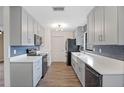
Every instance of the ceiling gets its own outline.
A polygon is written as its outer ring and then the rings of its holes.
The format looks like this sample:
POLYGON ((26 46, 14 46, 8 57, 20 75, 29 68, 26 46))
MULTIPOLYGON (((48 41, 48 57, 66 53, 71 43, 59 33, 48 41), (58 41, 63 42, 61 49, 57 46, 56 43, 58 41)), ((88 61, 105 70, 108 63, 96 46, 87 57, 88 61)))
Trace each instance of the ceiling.
POLYGON ((63 23, 61 24, 66 24, 66 28, 65 26, 64 31, 73 31, 77 28, 75 27, 86 24, 86 21, 87 15, 91 10, 94 7, 92 6, 64 6, 65 10, 64 8, 64 11, 55 11, 57 12, 53 11, 53 10, 51 6, 24 6, 24 7, 38 22, 46 28, 48 28, 52 30, 54 30, 56 29, 51 27, 51 26, 56 23, 60 24, 63 23))

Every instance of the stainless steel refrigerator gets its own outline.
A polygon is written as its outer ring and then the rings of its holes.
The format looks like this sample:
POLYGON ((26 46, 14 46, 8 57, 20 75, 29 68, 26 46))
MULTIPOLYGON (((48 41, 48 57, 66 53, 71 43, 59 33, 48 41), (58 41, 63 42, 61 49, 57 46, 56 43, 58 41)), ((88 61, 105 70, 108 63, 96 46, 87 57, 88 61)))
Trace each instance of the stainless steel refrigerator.
POLYGON ((71 66, 71 52, 79 52, 79 47, 80 46, 76 45, 76 39, 67 39, 66 42, 65 46, 66 54, 66 60, 67 58, 66 63, 67 65, 71 66))

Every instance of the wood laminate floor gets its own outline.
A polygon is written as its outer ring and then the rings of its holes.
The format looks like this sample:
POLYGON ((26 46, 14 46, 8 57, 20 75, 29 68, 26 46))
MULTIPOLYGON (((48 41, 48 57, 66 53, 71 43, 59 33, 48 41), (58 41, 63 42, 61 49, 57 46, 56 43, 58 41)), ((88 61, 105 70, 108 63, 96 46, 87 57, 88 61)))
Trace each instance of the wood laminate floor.
POLYGON ((53 62, 49 69, 48 70, 44 78, 40 80, 37 86, 38 87, 80 87, 81 85, 76 75, 71 66, 67 66, 64 62, 53 62))
POLYGON ((0 87, 4 87, 4 63, 1 63, 0 61, 0 87))

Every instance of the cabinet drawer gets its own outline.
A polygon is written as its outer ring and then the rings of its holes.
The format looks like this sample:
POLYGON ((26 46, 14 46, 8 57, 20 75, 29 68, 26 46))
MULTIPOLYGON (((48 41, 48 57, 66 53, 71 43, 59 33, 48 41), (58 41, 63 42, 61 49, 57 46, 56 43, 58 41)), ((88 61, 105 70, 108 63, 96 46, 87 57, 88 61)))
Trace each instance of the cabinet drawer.
POLYGON ((42 76, 42 58, 34 62, 33 63, 33 85, 36 85, 38 83, 42 76))

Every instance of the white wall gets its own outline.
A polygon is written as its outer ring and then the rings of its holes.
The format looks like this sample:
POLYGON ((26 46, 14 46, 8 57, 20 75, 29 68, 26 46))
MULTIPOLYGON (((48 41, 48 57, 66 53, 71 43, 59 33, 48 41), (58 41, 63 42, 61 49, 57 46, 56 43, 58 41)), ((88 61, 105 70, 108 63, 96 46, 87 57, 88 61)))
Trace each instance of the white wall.
POLYGON ((8 87, 9 85, 10 87, 10 24, 9 11, 9 7, 5 6, 7 7, 4 7, 4 13, 3 11, 4 18, 3 19, 4 21, 3 22, 4 36, 4 86, 8 87))

